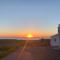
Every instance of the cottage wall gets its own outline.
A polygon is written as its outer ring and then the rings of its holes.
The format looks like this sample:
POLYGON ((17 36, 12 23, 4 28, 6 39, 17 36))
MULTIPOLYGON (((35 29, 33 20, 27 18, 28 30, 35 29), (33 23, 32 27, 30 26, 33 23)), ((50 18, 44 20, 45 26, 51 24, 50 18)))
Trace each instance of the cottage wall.
POLYGON ((50 43, 51 45, 51 46, 55 47, 59 47, 60 43, 59 41, 59 37, 57 36, 52 38, 50 43))

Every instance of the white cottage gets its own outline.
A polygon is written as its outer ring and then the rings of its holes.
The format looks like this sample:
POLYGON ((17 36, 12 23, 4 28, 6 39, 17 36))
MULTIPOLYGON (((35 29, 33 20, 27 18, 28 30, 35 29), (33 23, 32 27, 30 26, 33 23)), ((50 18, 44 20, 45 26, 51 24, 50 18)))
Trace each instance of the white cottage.
POLYGON ((60 25, 59 23, 58 29, 58 33, 57 34, 52 36, 51 39, 50 44, 52 47, 56 47, 60 48, 60 25))

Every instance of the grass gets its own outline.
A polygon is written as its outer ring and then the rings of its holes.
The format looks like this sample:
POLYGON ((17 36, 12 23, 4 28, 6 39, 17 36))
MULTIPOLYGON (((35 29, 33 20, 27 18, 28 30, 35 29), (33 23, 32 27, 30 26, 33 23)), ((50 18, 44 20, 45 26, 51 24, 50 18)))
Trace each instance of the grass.
MULTIPOLYGON (((6 56, 17 49, 18 48, 23 48, 26 42, 25 40, 20 40, 8 39, 0 39, 0 59, 6 56), (2 45, 2 46, 1 47, 1 45, 2 45), (8 45, 8 46, 7 47, 7 45, 8 45)), ((50 45, 46 42, 41 42, 38 40, 39 41, 34 40, 36 41, 29 42, 27 45, 27 47, 37 47, 44 46, 48 46, 50 45)))
POLYGON ((14 46, 0 46, 0 59, 6 56, 12 52, 16 50, 16 47, 14 46))

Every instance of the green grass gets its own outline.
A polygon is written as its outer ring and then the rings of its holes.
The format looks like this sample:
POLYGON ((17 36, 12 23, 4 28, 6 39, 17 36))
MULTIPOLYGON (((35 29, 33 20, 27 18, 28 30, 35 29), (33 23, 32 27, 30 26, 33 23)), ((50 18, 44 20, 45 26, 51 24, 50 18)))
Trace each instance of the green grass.
MULTIPOLYGON (((18 48, 23 48, 26 42, 26 40, 20 40, 8 39, 0 39, 0 44, 4 45, 2 46, 0 46, 0 59, 6 56, 14 51, 18 48), (9 46, 3 46, 7 44, 9 46), (11 47, 11 45, 12 45, 12 46, 11 47)), ((49 46, 48 42, 43 42, 37 41, 33 41, 29 43, 28 42, 27 47, 36 47, 45 46, 49 46)))
POLYGON ((6 56, 12 52, 16 50, 16 47, 14 46, 0 46, 0 59, 6 56))

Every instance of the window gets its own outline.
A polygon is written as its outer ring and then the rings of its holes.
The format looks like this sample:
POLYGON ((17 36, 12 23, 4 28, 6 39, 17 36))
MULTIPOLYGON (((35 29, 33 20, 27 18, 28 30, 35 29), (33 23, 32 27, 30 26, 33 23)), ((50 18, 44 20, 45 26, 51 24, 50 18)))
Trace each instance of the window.
POLYGON ((56 42, 56 38, 54 38, 55 43, 56 42))

